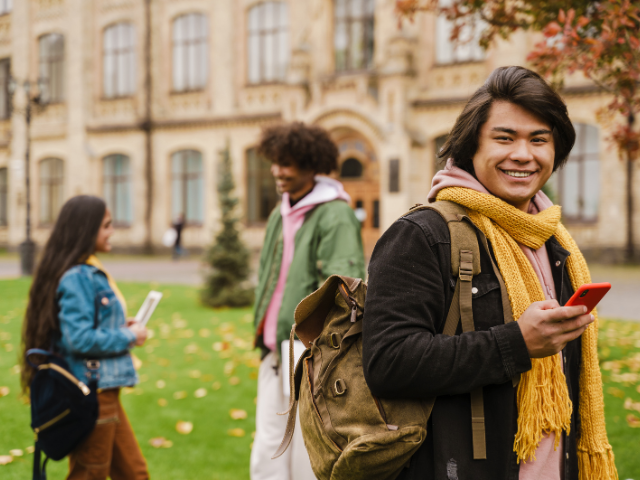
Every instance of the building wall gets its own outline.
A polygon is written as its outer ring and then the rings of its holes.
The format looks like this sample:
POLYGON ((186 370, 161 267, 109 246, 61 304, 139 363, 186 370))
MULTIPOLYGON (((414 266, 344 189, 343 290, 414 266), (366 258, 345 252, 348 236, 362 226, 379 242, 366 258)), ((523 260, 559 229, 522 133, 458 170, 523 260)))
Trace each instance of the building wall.
MULTIPOLYGON (((185 147, 202 152, 205 212, 202 226, 186 228, 183 238, 187 247, 204 248, 211 242, 219 215, 216 193, 218 152, 229 143, 239 199, 247 201, 245 151, 256 144, 262 127, 281 121, 299 120, 317 124, 336 134, 349 129, 365 139, 375 153, 375 168, 380 180, 380 233, 413 204, 425 202, 435 167, 435 138, 447 133, 470 95, 498 65, 524 64, 524 57, 537 38, 520 32, 487 52, 484 60, 442 65, 436 64, 435 16, 423 15, 399 28, 391 0, 376 1, 374 68, 366 71, 336 73, 333 48, 333 3, 329 0, 282 0, 289 5, 290 62, 285 82, 252 85, 247 82, 247 15, 258 0, 151 0, 151 97, 152 203, 150 223, 146 223, 147 199, 145 52, 146 13, 144 0, 28 0, 14 2, 13 12, 0 17, 0 58, 11 57, 13 77, 35 81, 38 74, 38 36, 48 32, 64 33, 66 100, 34 113, 31 132, 32 225, 34 237, 40 246, 45 242, 51 227, 38 224, 38 164, 51 155, 65 160, 65 198, 84 193, 102 195, 102 161, 108 154, 121 153, 131 158, 133 219, 130 227, 118 229, 112 243, 120 249, 143 249, 148 237, 158 250, 164 230, 171 224, 170 154, 185 147), (172 19, 191 12, 205 13, 209 22, 209 78, 203 90, 178 93, 172 88, 172 19), (135 24, 136 93, 128 98, 104 99, 102 84, 103 29, 121 20, 135 24), (400 161, 400 191, 388 192, 389 162, 394 158, 400 161)), ((623 247, 625 230, 624 164, 607 140, 607 128, 600 126, 601 198, 598 222, 568 225, 582 247, 595 252, 610 252, 623 247)), ((0 227, 0 245, 14 248, 24 239, 25 217, 24 157, 25 151, 24 93, 20 88, 14 97, 14 113, 10 120, 0 121, 0 167, 9 166, 9 227, 0 227)), ((597 125, 596 110, 608 101, 577 75, 567 80, 566 100, 573 120, 597 125)), ((247 226, 243 234, 255 250, 262 244, 263 226, 247 226)))

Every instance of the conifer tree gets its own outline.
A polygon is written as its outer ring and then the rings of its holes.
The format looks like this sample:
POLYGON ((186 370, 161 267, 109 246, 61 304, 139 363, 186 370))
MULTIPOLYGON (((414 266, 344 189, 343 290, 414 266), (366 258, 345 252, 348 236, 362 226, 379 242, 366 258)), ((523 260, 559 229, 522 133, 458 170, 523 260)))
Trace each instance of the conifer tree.
POLYGON ((249 262, 249 251, 241 239, 237 226, 238 219, 235 210, 238 204, 238 200, 234 195, 235 186, 231 169, 231 161, 228 141, 225 149, 220 151, 219 180, 217 188, 221 213, 221 228, 216 235, 214 243, 207 253, 207 261, 212 268, 207 278, 205 288, 202 292, 202 301, 206 304, 213 307, 239 307, 252 305, 254 290, 247 285, 247 280, 250 271, 249 262))

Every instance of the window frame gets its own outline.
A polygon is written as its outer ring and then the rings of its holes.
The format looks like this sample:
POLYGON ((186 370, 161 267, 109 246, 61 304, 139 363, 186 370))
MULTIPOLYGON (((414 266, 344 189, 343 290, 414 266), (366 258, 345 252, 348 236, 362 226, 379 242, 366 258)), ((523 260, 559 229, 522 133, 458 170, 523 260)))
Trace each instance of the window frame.
POLYGON ((280 199, 276 187, 275 180, 270 170, 270 162, 258 155, 256 146, 245 149, 245 163, 246 167, 245 180, 245 223, 249 226, 261 226, 266 224, 271 213, 280 199), (250 166, 252 162, 267 168, 261 168, 255 169, 250 166), (252 215, 253 210, 257 213, 254 219, 252 215), (262 195, 266 191, 270 191, 273 193, 262 195), (268 206, 263 209, 263 202, 268 206))
POLYGON ((339 74, 345 74, 370 71, 374 68, 375 48, 375 0, 358 0, 363 2, 362 13, 359 17, 353 16, 351 12, 351 7, 353 0, 333 0, 332 4, 333 10, 333 21, 332 44, 333 51, 334 71, 339 74), (352 37, 353 27, 356 23, 362 23, 362 34, 359 42, 362 49, 362 64, 355 66, 351 65, 351 58, 354 45, 352 37), (344 66, 340 65, 338 59, 339 51, 337 45, 339 25, 341 22, 345 24, 346 47, 342 50, 345 56, 344 61, 344 66), (338 9, 337 5, 337 1, 344 2, 345 15, 338 18, 338 9), (367 13, 369 9, 371 12, 367 13))
POLYGON ((12 115, 12 96, 9 92, 9 82, 11 78, 11 57, 0 59, 0 121, 10 119, 12 115), (4 102, 2 100, 1 95, 5 95, 4 102), (2 110, 4 104, 4 115, 2 110), (5 65, 7 66, 5 70, 5 65))
POLYGON ((171 26, 171 81, 172 83, 171 92, 175 94, 203 91, 206 89, 210 78, 210 48, 209 44, 210 40, 210 25, 209 18, 205 13, 199 12, 187 12, 179 15, 173 18, 171 26), (197 22, 202 19, 204 21, 200 26, 204 27, 203 32, 193 32, 194 38, 177 39, 178 22, 185 22, 184 30, 181 34, 189 34, 189 29, 187 23, 191 17, 197 22), (198 66, 198 47, 200 46, 205 50, 201 53, 206 60, 203 65, 204 71, 200 71, 198 66), (190 68, 190 52, 194 49, 193 58, 198 72, 192 74, 197 78, 191 78, 190 68), (181 70, 176 70, 177 59, 176 51, 182 49, 181 55, 183 64, 181 70), (181 82, 184 83, 182 87, 177 86, 176 76, 183 75, 181 82), (201 83, 198 83, 198 75, 202 75, 201 83))
POLYGON ((289 6, 286 1, 278 0, 268 0, 249 6, 246 17, 246 37, 247 41, 246 50, 246 74, 247 84, 252 85, 277 84, 285 82, 287 72, 290 62, 290 39, 289 6), (275 71, 273 78, 267 78, 268 67, 265 53, 267 49, 267 38, 272 38, 273 50, 272 54, 273 64, 271 70, 275 71), (253 41, 254 36, 258 36, 258 51, 254 53, 257 57, 258 69, 257 78, 252 80, 253 41), (274 26, 266 28, 265 11, 269 5, 272 8, 276 6, 280 9, 279 13, 272 12, 274 26), (258 24, 255 31, 252 26, 252 17, 254 13, 258 18, 258 24), (282 69, 278 73, 278 60, 284 60, 282 69), (279 59, 280 50, 284 48, 285 54, 285 59, 279 59), (285 45, 281 46, 282 41, 285 45))
POLYGON ((135 95, 137 89, 136 80, 137 63, 136 60, 136 32, 135 23, 128 21, 121 21, 107 26, 103 29, 102 42, 102 97, 107 100, 131 97, 135 95), (107 36, 113 31, 115 47, 110 47, 112 51, 107 51, 107 36), (113 71, 109 80, 107 77, 107 62, 108 58, 113 58, 113 71), (122 67, 125 71, 123 75, 128 86, 120 87, 118 79, 122 67), (127 38, 131 42, 124 46, 120 46, 127 38), (107 83, 111 83, 110 91, 114 93, 108 93, 107 83))
POLYGON ((204 161, 202 152, 198 150, 189 148, 179 150, 172 153, 170 159, 171 197, 171 206, 170 210, 172 217, 176 217, 177 213, 173 211, 175 198, 174 183, 178 174, 181 187, 182 199, 180 200, 181 208, 179 213, 183 213, 184 222, 185 226, 196 226, 201 227, 204 223, 205 212, 204 169, 204 161), (202 218, 193 220, 189 215, 189 180, 199 180, 199 193, 200 211, 202 218), (197 153, 200 164, 200 170, 197 172, 188 172, 188 166, 189 154, 197 153), (174 172, 174 159, 179 158, 181 164, 181 168, 179 173, 174 172))
MULTIPOLYGON (((486 60, 486 52, 478 43, 482 28, 483 22, 478 15, 472 25, 467 24, 464 28, 474 29, 469 32, 470 40, 465 42, 459 42, 454 43, 450 41, 451 32, 455 25, 453 21, 449 20, 443 13, 436 16, 436 24, 434 30, 435 41, 434 44, 435 49, 434 56, 436 66, 444 66, 469 63, 478 63, 486 60), (449 59, 441 60, 441 36, 446 37, 447 47, 451 49, 448 53, 449 59), (462 55, 459 49, 466 47, 470 49, 467 56, 462 55)), ((440 0, 438 3, 440 7, 445 7, 450 6, 451 0, 440 0)))
POLYGON ((114 153, 104 157, 102 161, 103 171, 102 183, 103 191, 103 197, 111 211, 113 227, 120 228, 129 228, 133 221, 132 191, 131 176, 131 161, 129 156, 119 153, 114 153), (119 184, 123 185, 128 196, 128 207, 125 220, 118 217, 119 209, 121 200, 117 194, 119 184), (126 167, 124 174, 118 175, 113 173, 116 169, 116 164, 120 159, 126 167), (110 169, 107 168, 107 164, 114 162, 110 169), (108 174, 106 170, 111 170, 108 174), (108 199, 113 199, 112 203, 108 199), (109 193, 107 189, 111 190, 109 193))
MULTIPOLYGON (((38 64, 39 78, 46 83, 45 91, 41 92, 42 102, 48 104, 56 104, 65 102, 65 89, 66 85, 65 78, 65 35, 55 32, 49 32, 38 37, 38 64), (43 41, 56 36, 61 41, 60 52, 54 52, 48 51, 46 55, 43 55, 43 41), (60 77, 56 79, 55 86, 56 86, 55 95, 52 95, 51 79, 54 75, 53 72, 60 77)), ((53 42, 49 42, 49 48, 52 49, 53 42)))
POLYGON ((8 227, 8 201, 9 179, 9 169, 6 167, 0 167, 0 228, 8 227))
POLYGON ((13 0, 0 0, 0 16, 3 15, 9 14, 12 12, 13 4, 13 0))
MULTIPOLYGON (((577 145, 581 152, 574 153, 573 149, 569 156, 565 165, 554 174, 554 189, 558 199, 558 204, 565 206, 566 191, 565 190, 564 178, 566 173, 566 167, 573 163, 577 164, 577 194, 578 214, 572 215, 566 213, 566 208, 563 207, 563 221, 569 224, 594 224, 598 222, 599 218, 599 208, 601 201, 601 190, 598 191, 597 208, 595 216, 591 217, 585 217, 585 199, 589 195, 585 192, 587 180, 586 163, 589 160, 596 160, 601 167, 600 150, 601 143, 600 138, 600 130, 598 126, 583 122, 573 123, 576 131, 576 143, 573 148, 575 149, 577 145), (587 150, 587 142, 592 133, 597 139, 597 149, 591 152, 587 150)), ((599 178, 600 174, 595 176, 599 178)))
POLYGON ((38 165, 39 169, 38 173, 39 189, 39 209, 38 216, 39 226, 44 227, 53 225, 57 219, 60 210, 64 202, 64 160, 57 157, 48 157, 41 160, 38 165), (46 183, 43 177, 43 167, 46 162, 51 162, 60 166, 59 172, 59 176, 55 177, 50 175, 46 179, 46 183), (58 199, 53 198, 54 192, 53 187, 58 187, 58 199), (43 202, 46 196, 46 209, 43 207, 43 202), (46 189, 46 195, 43 195, 43 189, 46 189), (59 204, 55 206, 56 200, 59 204), (45 211, 46 210, 46 219, 44 215, 45 211), (54 211, 55 207, 57 207, 57 211, 54 211))

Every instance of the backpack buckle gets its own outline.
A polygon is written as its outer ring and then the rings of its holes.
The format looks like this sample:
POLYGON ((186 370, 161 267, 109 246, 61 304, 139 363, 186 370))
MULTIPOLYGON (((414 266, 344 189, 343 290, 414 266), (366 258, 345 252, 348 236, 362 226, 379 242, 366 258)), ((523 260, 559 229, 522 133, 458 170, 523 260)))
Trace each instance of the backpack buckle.
POLYGON ((471 282, 473 277, 473 252, 466 250, 460 250, 460 261, 458 274, 461 281, 467 282, 471 282))

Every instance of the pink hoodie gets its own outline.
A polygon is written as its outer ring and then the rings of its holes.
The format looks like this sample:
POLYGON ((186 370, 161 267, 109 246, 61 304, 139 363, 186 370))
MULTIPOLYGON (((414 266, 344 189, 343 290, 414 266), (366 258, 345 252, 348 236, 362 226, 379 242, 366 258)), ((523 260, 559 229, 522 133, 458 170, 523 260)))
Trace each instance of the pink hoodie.
POLYGON ((282 260, 277 284, 265 315, 263 337, 264 345, 272 351, 276 351, 277 326, 279 313, 284 293, 289 268, 293 259, 295 246, 294 242, 296 234, 304 222, 305 214, 320 204, 339 199, 350 202, 350 197, 345 191, 342 184, 336 180, 322 176, 316 176, 314 189, 291 208, 288 192, 283 194, 280 208, 283 224, 283 249, 282 260))
MULTIPOLYGON (((548 434, 543 432, 543 436, 536 451, 536 459, 521 464, 519 480, 559 480, 563 479, 562 466, 562 442, 560 442, 558 449, 554 451, 555 433, 548 434)), ((467 172, 453 165, 452 160, 448 159, 445 169, 440 171, 434 176, 431 189, 428 195, 428 202, 434 202, 439 191, 449 187, 460 187, 469 188, 485 194, 491 194, 477 179, 467 172)), ((545 245, 535 250, 520 244, 521 249, 531 264, 542 286, 546 299, 555 299, 555 287, 550 264, 545 245)), ((540 190, 532 200, 528 213, 535 214, 550 207, 554 203, 540 190)))

